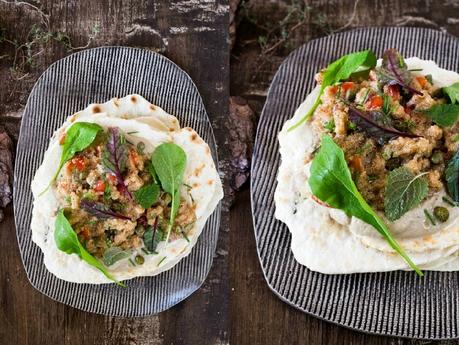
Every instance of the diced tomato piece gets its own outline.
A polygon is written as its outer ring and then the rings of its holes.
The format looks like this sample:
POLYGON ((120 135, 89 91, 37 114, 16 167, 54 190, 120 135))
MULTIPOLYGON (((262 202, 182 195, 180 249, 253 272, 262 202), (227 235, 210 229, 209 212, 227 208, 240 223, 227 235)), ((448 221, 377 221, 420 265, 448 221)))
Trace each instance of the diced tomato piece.
POLYGON ((329 91, 331 94, 336 94, 337 90, 338 92, 338 88, 335 84, 335 86, 330 86, 329 91))
POLYGON ((73 165, 77 170, 81 172, 85 169, 86 165, 86 162, 84 158, 82 157, 76 157, 71 160, 71 161, 73 165))
POLYGON ((362 164, 362 159, 360 155, 355 155, 357 156, 353 156, 349 162, 349 165, 356 171, 362 172, 364 169, 363 162, 362 164))
POLYGON ((427 79, 423 76, 419 76, 417 77, 416 78, 416 79, 422 88, 424 88, 427 84, 428 83, 427 79))
POLYGON ((134 150, 130 150, 129 157, 131 164, 131 165, 136 166, 138 163, 138 157, 139 157, 137 152, 134 150))
POLYGON ((97 182, 96 182, 93 188, 94 190, 95 191, 99 193, 103 193, 105 190, 105 185, 104 181, 100 180, 97 182))
POLYGON ((67 171, 71 172, 73 170, 74 166, 73 162, 71 161, 70 160, 67 164, 66 169, 67 167, 67 171))
POLYGON ((89 229, 87 226, 85 226, 80 230, 79 234, 86 240, 88 240, 90 238, 90 234, 89 229))
POLYGON ((107 180, 113 184, 116 184, 117 182, 117 178, 114 174, 108 173, 106 175, 107 180))
POLYGON ((378 95, 373 95, 367 103, 369 108, 372 109, 378 108, 382 106, 383 104, 383 99, 382 97, 378 95))
POLYGON ((396 85, 392 85, 388 86, 388 92, 389 96, 395 100, 399 100, 400 98, 400 94, 399 87, 396 85))
POLYGON ((345 92, 354 87, 354 83, 352 82, 343 82, 341 86, 342 88, 345 92))
POLYGON ((413 108, 409 106, 404 106, 404 110, 406 114, 411 115, 412 111, 413 111, 413 108))

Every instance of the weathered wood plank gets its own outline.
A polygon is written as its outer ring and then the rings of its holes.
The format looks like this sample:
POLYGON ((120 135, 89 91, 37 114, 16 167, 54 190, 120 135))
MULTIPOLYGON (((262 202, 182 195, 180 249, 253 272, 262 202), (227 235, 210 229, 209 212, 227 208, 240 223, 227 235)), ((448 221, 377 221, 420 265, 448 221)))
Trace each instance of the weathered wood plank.
MULTIPOLYGON (((0 89, 0 123, 5 123, 10 132, 17 135, 20 116, 31 88, 42 71, 51 63, 77 49, 68 49, 70 44, 74 47, 109 45, 123 45, 141 47, 161 52, 170 58, 190 74, 202 95, 219 141, 220 159, 226 158, 222 124, 227 115, 229 49, 227 39, 228 6, 224 0, 193 1, 159 1, 111 0, 95 2, 88 0, 74 2, 41 0, 40 12, 35 8, 26 4, 10 4, 0 1, 0 29, 4 29, 4 37, 30 43, 31 38, 27 36, 33 25, 47 30, 55 36, 60 32, 69 36, 71 42, 55 40, 33 44, 34 66, 27 65, 17 74, 10 73, 15 47, 3 41, 0 46, 0 56, 8 55, 0 60, 0 76, 4 85, 0 89), (97 31, 95 38, 90 37, 97 31)), ((28 282, 21 262, 16 242, 12 210, 10 206, 6 213, 6 220, 1 224, 0 243, 12 243, 2 247, 3 253, 0 263, 0 343, 11 344, 79 344, 83 343, 124 344, 226 344, 228 340, 228 270, 226 257, 228 252, 228 236, 226 231, 221 232, 214 264, 204 286, 184 302, 158 316, 131 319, 113 318, 82 312, 52 301, 32 288, 28 282)), ((222 219, 222 229, 227 228, 228 216, 225 210, 222 219)))

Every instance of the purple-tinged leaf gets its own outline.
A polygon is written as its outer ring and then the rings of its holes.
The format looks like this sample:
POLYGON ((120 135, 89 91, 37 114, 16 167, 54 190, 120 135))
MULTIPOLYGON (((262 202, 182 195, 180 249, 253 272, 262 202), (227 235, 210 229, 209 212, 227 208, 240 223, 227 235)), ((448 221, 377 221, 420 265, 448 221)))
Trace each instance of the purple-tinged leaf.
POLYGON ((387 141, 396 137, 408 137, 415 138, 420 136, 414 134, 403 132, 396 129, 392 126, 390 118, 389 118, 382 113, 377 111, 367 112, 358 109, 350 105, 349 106, 349 113, 348 111, 349 118, 356 126, 368 136, 376 139, 379 144, 382 144, 387 141))
POLYGON ((84 210, 91 215, 96 217, 100 219, 107 219, 114 218, 126 220, 130 220, 130 218, 126 216, 120 214, 113 210, 103 203, 99 202, 92 201, 87 199, 82 199, 80 202, 80 207, 84 210))
POLYGON ((132 196, 124 182, 123 173, 126 168, 127 154, 128 156, 126 141, 123 134, 119 130, 118 128, 108 128, 108 140, 105 147, 105 151, 103 153, 103 164, 107 171, 111 173, 116 177, 118 182, 117 186, 124 195, 130 199, 132 199, 132 196))
POLYGON ((380 82, 384 84, 391 85, 398 85, 410 92, 419 95, 423 94, 409 85, 412 78, 411 74, 406 65, 401 54, 397 50, 393 49, 388 49, 383 53, 382 66, 376 69, 380 82))

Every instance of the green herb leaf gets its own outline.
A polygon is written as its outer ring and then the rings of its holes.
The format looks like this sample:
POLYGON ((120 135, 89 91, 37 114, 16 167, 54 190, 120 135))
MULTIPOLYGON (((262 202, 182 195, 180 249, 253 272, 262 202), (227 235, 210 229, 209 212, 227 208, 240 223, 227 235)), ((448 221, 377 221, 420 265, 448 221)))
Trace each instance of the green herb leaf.
POLYGON ((64 214, 64 209, 61 209, 58 213, 55 223, 54 238, 57 248, 62 251, 68 254, 76 254, 84 261, 90 265, 100 270, 108 279, 112 280, 119 285, 125 287, 125 285, 114 278, 107 270, 104 265, 86 250, 79 241, 77 236, 64 214))
POLYGON ((138 190, 134 192, 134 197, 137 202, 145 209, 149 208, 158 198, 160 193, 160 186, 154 183, 152 183, 143 186, 138 190))
POLYGON ((400 218, 404 214, 416 206, 427 196, 428 190, 428 184, 425 178, 422 177, 428 173, 422 173, 415 176, 406 167, 401 167, 391 171, 388 178, 385 191, 385 198, 384 202, 385 208, 385 215, 389 220, 394 221, 400 218))
POLYGON ((186 165, 186 154, 181 147, 173 143, 163 143, 156 148, 152 155, 151 162, 160 182, 163 190, 170 194, 172 198, 171 206, 171 210, 168 228, 167 227, 166 243, 168 242, 169 236, 172 229, 173 225, 180 201, 180 195, 179 188, 183 181, 183 177, 186 165))
POLYGON ((157 229, 155 232, 155 227, 150 227, 145 231, 143 239, 144 243, 144 244, 149 253, 153 253, 155 252, 158 244, 162 241, 164 237, 162 232, 157 229))
POLYGON ((127 258, 131 256, 132 252, 132 250, 124 250, 118 247, 109 247, 104 253, 103 257, 103 261, 106 266, 110 266, 119 261, 127 258))
POLYGON ((99 132, 103 130, 102 127, 97 124, 93 123, 81 122, 77 122, 70 127, 66 133, 65 140, 63 145, 63 149, 59 165, 55 174, 51 180, 49 184, 44 191, 40 193, 40 196, 45 193, 56 179, 58 175, 64 164, 72 158, 76 153, 80 152, 85 149, 92 144, 96 137, 99 132))
POLYGON ((322 139, 321 146, 312 163, 311 168, 311 176, 308 182, 312 192, 317 198, 331 206, 343 210, 348 216, 354 216, 371 225, 385 238, 390 246, 407 262, 410 267, 416 271, 418 275, 422 276, 423 274, 411 260, 392 236, 387 226, 371 207, 367 203, 357 189, 352 179, 351 174, 344 157, 344 153, 342 149, 334 143, 331 137, 325 135, 322 139))
POLYGON ((451 126, 457 122, 459 115, 459 105, 447 104, 437 104, 426 110, 424 110, 421 112, 433 121, 433 122, 442 127, 447 127, 451 126))
POLYGON ((353 53, 343 56, 329 65, 325 70, 319 94, 315 102, 307 114, 297 123, 289 128, 288 131, 293 130, 309 119, 321 102, 320 98, 326 87, 334 84, 340 81, 348 79, 355 71, 370 70, 376 66, 376 55, 370 50, 361 51, 353 53))
POLYGON ((449 161, 445 170, 445 177, 447 184, 447 188, 448 192, 451 197, 455 202, 459 202, 459 151, 457 151, 453 157, 449 161))
POLYGON ((450 99, 452 105, 453 104, 459 103, 459 82, 457 82, 447 87, 443 87, 442 90, 450 99))

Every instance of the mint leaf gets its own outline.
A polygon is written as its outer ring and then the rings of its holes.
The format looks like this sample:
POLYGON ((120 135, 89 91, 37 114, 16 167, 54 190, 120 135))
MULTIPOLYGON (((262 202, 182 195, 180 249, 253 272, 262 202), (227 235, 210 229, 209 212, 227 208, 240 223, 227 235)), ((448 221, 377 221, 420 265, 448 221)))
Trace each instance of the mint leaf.
POLYGON ((458 119, 459 115, 459 105, 447 104, 437 104, 428 109, 420 111, 438 125, 442 127, 448 127, 454 125, 458 119))
POLYGON ((451 104, 454 104, 459 103, 459 82, 457 82, 447 87, 443 87, 442 89, 445 94, 450 98, 451 104))
POLYGON ((145 209, 149 208, 158 198, 160 193, 160 188, 157 184, 153 183, 142 186, 139 190, 138 190, 134 192, 134 197, 137 202, 141 206, 145 209))
POLYGON ((320 104, 321 103, 320 98, 326 87, 334 84, 340 81, 348 79, 354 72, 373 69, 376 65, 376 55, 370 50, 366 50, 345 55, 332 63, 327 67, 324 73, 319 95, 309 112, 297 123, 289 128, 288 131, 293 130, 309 119, 320 104))
POLYGON ((416 271, 418 275, 422 276, 423 274, 411 260, 393 237, 387 226, 371 207, 367 204, 363 197, 359 192, 352 179, 351 173, 348 167, 345 159, 343 150, 336 144, 330 136, 324 135, 322 139, 320 148, 317 153, 312 162, 310 171, 311 176, 308 182, 313 194, 319 199, 332 207, 343 210, 347 215, 356 217, 373 226, 386 240, 391 247, 407 262, 410 267, 416 271))
POLYGON ((119 261, 127 258, 132 254, 132 250, 124 250, 118 247, 110 247, 104 252, 103 257, 103 261, 106 266, 110 266, 119 261))
POLYGON ((398 219, 407 212, 416 206, 427 196, 428 190, 428 185, 427 181, 423 176, 428 173, 422 173, 415 176, 414 174, 404 167, 400 167, 391 171, 388 178, 385 191, 385 198, 384 202, 385 208, 385 215, 389 220, 394 221, 398 219))

